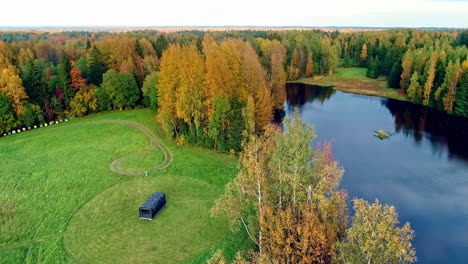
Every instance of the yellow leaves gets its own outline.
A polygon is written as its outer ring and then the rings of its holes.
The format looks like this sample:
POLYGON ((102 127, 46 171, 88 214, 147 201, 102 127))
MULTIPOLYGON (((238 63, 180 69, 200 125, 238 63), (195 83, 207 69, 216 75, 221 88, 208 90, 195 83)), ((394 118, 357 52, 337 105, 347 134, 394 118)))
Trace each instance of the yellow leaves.
POLYGON ((373 204, 361 199, 353 199, 355 212, 352 225, 346 232, 346 239, 337 244, 337 261, 342 261, 346 263, 411 263, 416 261, 415 251, 410 241, 414 238, 414 233, 408 222, 402 227, 398 227, 398 216, 395 207, 381 204, 378 200, 373 204))
POLYGON ((368 54, 367 51, 367 45, 365 42, 362 46, 360 56, 360 58, 362 61, 366 61, 367 59, 368 54))
POLYGON ((21 65, 25 65, 31 61, 33 61, 34 57, 33 53, 32 52, 29 48, 23 49, 25 48, 21 48, 19 52, 17 58, 18 56, 18 64, 21 65))
MULTIPOLYGON (((250 44, 237 39, 224 40, 219 46, 209 35, 205 35, 203 42, 204 58, 193 43, 189 46, 171 45, 164 53, 161 59, 159 78, 159 100, 160 108, 158 116, 166 124, 172 123, 171 129, 177 127, 176 120, 183 119, 185 123, 193 124, 197 127, 207 124, 213 116, 215 99, 220 96, 227 98, 238 97, 241 102, 247 102, 249 97, 253 97, 253 112, 257 128, 263 130, 267 124, 271 122, 273 115, 273 111, 271 90, 266 80, 266 74, 259 62, 257 54, 250 44)), ((277 68, 281 69, 284 58, 277 57, 277 68)), ((279 82, 285 84, 280 71, 279 82)))
POLYGON ((101 50, 103 54, 107 59, 107 63, 109 67, 115 70, 120 70, 122 64, 126 62, 129 63, 128 59, 130 58, 133 60, 137 55, 135 51, 136 42, 136 38, 120 37, 115 37, 113 38, 109 38, 105 39, 97 44, 99 49, 101 50))
POLYGON ((404 56, 403 58, 402 65, 403 70, 401 76, 400 85, 402 89, 407 89, 409 84, 411 73, 414 61, 414 59, 411 53, 411 51, 407 51, 404 56))
POLYGON ((223 255, 221 250, 217 250, 212 256, 209 260, 208 258, 207 264, 227 264, 227 263, 223 255))
POLYGON ((71 113, 72 115, 76 116, 81 117, 88 113, 97 109, 97 104, 96 87, 94 86, 84 86, 77 92, 74 98, 70 101, 71 113))
POLYGON ((463 71, 466 72, 468 72, 468 59, 466 59, 462 64, 461 66, 463 71))
POLYGON ((313 73, 313 57, 312 53, 309 53, 308 55, 306 69, 306 73, 305 77, 311 77, 313 73))
POLYGON ((203 84, 205 73, 205 67, 202 55, 199 52, 196 46, 192 45, 187 47, 182 47, 181 59, 179 63, 179 75, 180 81, 179 86, 176 92, 176 108, 177 116, 183 119, 187 123, 195 123, 196 128, 200 127, 205 119, 205 105, 204 105, 206 97, 203 84))
POLYGON ((11 65, 7 67, 0 70, 0 93, 4 94, 9 98, 12 103, 13 109, 17 115, 23 114, 23 105, 28 97, 23 86, 22 81, 18 74, 18 69, 11 65))
POLYGON ((428 74, 426 82, 424 85, 423 98, 423 104, 427 106, 429 103, 429 101, 432 90, 434 84, 435 74, 435 70, 436 64, 438 60, 438 56, 436 52, 431 56, 430 67, 428 71, 428 74))
POLYGON ((305 204, 298 208, 287 207, 283 209, 275 209, 271 206, 263 206, 264 216, 260 224, 263 240, 262 242, 266 253, 273 262, 284 263, 331 263, 331 259, 333 243, 337 239, 333 232, 329 232, 329 223, 321 221, 318 212, 313 209, 311 205, 305 204))
POLYGON ((179 64, 181 57, 182 50, 180 46, 172 43, 163 54, 160 65, 158 94, 158 103, 160 107, 158 114, 158 119, 161 120, 166 131, 170 131, 176 119, 177 119, 175 106, 177 90, 180 82, 179 77, 179 64))

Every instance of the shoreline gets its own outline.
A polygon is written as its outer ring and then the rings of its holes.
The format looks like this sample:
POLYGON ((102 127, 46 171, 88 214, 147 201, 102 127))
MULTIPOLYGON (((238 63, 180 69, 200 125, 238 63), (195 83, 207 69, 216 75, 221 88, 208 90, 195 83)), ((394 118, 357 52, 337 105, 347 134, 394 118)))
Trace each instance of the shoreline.
POLYGON ((325 87, 329 87, 342 92, 353 94, 370 96, 379 97, 409 102, 406 96, 399 94, 397 89, 382 87, 377 84, 380 80, 370 80, 370 82, 367 80, 330 80, 333 79, 328 77, 327 76, 328 80, 312 80, 312 78, 304 78, 294 81, 289 81, 286 83, 296 83, 309 85, 313 85, 325 87), (363 84, 366 85, 373 85, 367 88, 358 88, 358 86, 363 84), (371 82, 374 81, 374 84, 371 82))

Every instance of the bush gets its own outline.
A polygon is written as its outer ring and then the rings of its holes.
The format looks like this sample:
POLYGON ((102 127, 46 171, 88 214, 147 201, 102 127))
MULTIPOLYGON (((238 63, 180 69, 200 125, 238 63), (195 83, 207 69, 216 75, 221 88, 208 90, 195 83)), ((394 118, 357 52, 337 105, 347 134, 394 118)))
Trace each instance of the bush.
POLYGON ((11 103, 7 96, 1 93, 0 94, 0 133, 8 132, 9 131, 16 126, 15 114, 12 108, 11 103))
POLYGON ((23 126, 30 127, 35 124, 39 124, 44 122, 44 113, 41 109, 40 106, 34 104, 28 103, 27 102, 24 106, 24 112, 18 118, 19 121, 23 126))

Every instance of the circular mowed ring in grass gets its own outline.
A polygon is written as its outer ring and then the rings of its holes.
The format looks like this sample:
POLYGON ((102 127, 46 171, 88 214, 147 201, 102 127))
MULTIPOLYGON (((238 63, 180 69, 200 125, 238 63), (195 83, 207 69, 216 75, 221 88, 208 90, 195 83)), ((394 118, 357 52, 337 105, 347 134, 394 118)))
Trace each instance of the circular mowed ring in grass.
POLYGON ((218 242, 228 230, 227 223, 219 218, 210 218, 210 210, 219 194, 214 186, 199 180, 186 177, 170 176, 159 176, 157 177, 142 177, 120 183, 104 191, 85 204, 72 218, 66 232, 64 239, 64 244, 72 259, 80 263, 180 263, 190 259, 207 250, 218 242), (139 219, 139 206, 156 191, 166 193, 167 204, 152 221, 139 219))

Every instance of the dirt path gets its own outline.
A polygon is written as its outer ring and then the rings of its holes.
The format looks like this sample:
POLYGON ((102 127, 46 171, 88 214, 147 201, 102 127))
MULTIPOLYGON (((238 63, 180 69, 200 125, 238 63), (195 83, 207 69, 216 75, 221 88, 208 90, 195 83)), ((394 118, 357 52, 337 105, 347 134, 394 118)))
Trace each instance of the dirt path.
MULTIPOLYGON (((173 153, 158 139, 156 135, 144 126, 130 121, 118 120, 105 120, 101 121, 93 121, 87 122, 84 124, 95 123, 106 123, 128 125, 133 127, 139 130, 145 134, 149 140, 149 143, 144 150, 122 157, 113 161, 109 166, 110 170, 118 174, 128 176, 143 176, 147 173, 149 174, 157 170, 160 170, 168 167, 173 162, 173 153), (152 152, 154 149, 159 149, 164 157, 161 162, 153 167, 146 169, 127 169, 123 167, 123 163, 131 158, 142 156, 152 152)), ((44 220, 39 226, 31 239, 22 241, 6 246, 0 247, 0 251, 9 250, 21 247, 27 247, 26 259, 26 263, 32 263, 30 258, 31 254, 30 247, 34 244, 43 242, 48 239, 63 237, 63 234, 56 234, 46 235, 38 238, 37 235, 38 231, 43 224, 44 220)))
POLYGON ((147 173, 149 174, 157 170, 163 169, 167 167, 172 163, 173 159, 173 155, 171 151, 157 138, 155 134, 148 129, 142 125, 133 122, 120 120, 104 120, 102 121, 92 121, 89 123, 105 123, 120 124, 129 125, 141 131, 148 137, 149 141, 149 145, 142 151, 125 156, 115 160, 109 165, 110 170, 118 174, 128 176, 143 176, 147 173), (145 169, 129 169, 123 167, 123 163, 129 159, 145 155, 151 152, 157 148, 162 152, 163 156, 163 160, 158 164, 151 168, 145 169))

